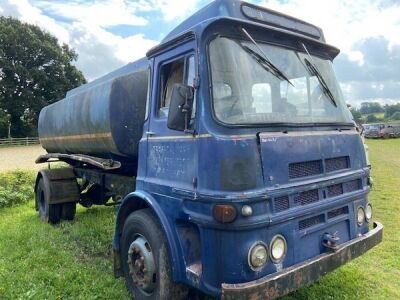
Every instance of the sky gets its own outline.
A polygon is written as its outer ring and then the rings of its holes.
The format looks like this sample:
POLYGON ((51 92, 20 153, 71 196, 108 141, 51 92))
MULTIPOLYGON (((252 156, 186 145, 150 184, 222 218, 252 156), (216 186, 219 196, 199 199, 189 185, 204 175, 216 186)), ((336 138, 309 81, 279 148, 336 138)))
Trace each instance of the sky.
MULTIPOLYGON (((56 36, 61 43, 65 43, 75 49, 79 56, 76 65, 90 81, 128 63, 144 56, 147 50, 159 43, 168 32, 193 13, 210 2, 210 0, 71 0, 67 1, 55 0, 0 0, 0 15, 14 17, 28 23, 35 24, 56 36)), ((250 0, 249 2, 282 12, 314 24, 322 28, 328 43, 339 48, 341 52, 334 62, 334 67, 347 102, 355 106, 365 101, 376 101, 390 104, 400 102, 400 0, 250 0)))

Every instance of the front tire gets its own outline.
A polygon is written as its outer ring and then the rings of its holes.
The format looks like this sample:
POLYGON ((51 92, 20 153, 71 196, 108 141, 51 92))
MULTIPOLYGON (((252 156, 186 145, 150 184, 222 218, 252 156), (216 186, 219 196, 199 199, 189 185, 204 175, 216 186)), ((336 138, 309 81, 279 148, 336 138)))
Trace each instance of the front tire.
POLYGON ((158 221, 150 209, 143 209, 134 212, 129 215, 124 225, 121 240, 121 256, 123 271, 127 288, 132 296, 135 300, 150 299, 164 300, 175 299, 186 299, 188 289, 183 285, 174 283, 172 279, 171 268, 166 239, 158 221))
POLYGON ((61 217, 61 204, 49 204, 49 186, 46 186, 44 179, 40 177, 36 190, 36 204, 39 212, 39 216, 43 222, 50 223, 54 224, 59 222, 61 217))

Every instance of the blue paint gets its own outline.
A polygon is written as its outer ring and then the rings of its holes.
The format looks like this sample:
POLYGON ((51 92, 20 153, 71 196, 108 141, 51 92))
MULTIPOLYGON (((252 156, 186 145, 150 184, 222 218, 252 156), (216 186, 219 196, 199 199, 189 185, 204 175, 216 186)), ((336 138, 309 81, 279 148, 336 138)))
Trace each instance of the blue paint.
MULTIPOLYGON (((314 257, 327 251, 322 247, 321 240, 325 232, 339 232, 341 244, 368 232, 368 224, 358 226, 356 220, 357 207, 366 205, 369 188, 368 182, 369 172, 361 139, 354 126, 327 125, 321 126, 285 127, 268 125, 257 127, 228 127, 221 124, 215 119, 211 103, 208 61, 208 42, 218 34, 237 36, 237 25, 245 26, 257 39, 287 47, 298 47, 299 41, 307 41, 314 54, 333 59, 339 50, 324 43, 322 32, 320 39, 315 39, 268 24, 258 23, 245 17, 241 9, 242 2, 220 0, 212 3, 185 21, 170 33, 159 46, 149 51, 147 59, 129 65, 85 86, 69 92, 67 98, 102 85, 120 76, 128 74, 140 66, 149 66, 151 87, 148 117, 143 123, 143 136, 138 142, 138 155, 136 176, 136 191, 126 196, 118 212, 114 242, 114 250, 120 251, 120 236, 124 221, 129 213, 137 209, 142 202, 153 210, 158 218, 167 238, 172 265, 174 280, 187 284, 215 296, 220 296, 222 283, 242 283, 254 280, 314 257), (158 117, 160 93, 160 72, 162 65, 175 58, 195 55, 197 77, 201 78, 196 94, 196 117, 193 124, 196 135, 167 129, 167 119, 158 117), (262 241, 268 245, 275 234, 284 235, 289 249, 282 264, 277 265, 269 261, 265 267, 255 272, 248 266, 248 251, 255 242, 262 241), (238 216, 234 222, 222 225, 213 218, 212 210, 215 203, 230 203, 238 210, 238 216), (290 168, 297 165, 318 160, 321 165, 312 175, 300 177, 290 176, 290 168), (239 214, 243 205, 250 205, 253 210, 253 216, 245 217, 239 214), (287 197, 287 208, 281 210, 277 208, 280 197, 287 197), (187 269, 196 264, 202 266, 199 273, 187 269), (332 170, 328 165, 332 158, 339 167, 332 170), (311 220, 319 220, 310 227, 304 227, 311 220)), ((288 22, 293 20, 285 15, 288 22)))

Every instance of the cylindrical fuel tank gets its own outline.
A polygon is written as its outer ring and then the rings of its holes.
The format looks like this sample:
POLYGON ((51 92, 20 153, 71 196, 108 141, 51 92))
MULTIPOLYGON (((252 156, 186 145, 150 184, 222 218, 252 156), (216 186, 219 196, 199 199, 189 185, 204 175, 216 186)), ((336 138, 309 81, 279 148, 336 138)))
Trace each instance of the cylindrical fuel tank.
POLYGON ((38 130, 41 144, 49 153, 64 153, 83 154, 106 158, 121 159, 126 161, 136 162, 138 153, 138 143, 142 136, 145 113, 148 83, 148 63, 146 59, 132 63, 101 78, 68 92, 65 98, 42 109, 39 118, 38 130))

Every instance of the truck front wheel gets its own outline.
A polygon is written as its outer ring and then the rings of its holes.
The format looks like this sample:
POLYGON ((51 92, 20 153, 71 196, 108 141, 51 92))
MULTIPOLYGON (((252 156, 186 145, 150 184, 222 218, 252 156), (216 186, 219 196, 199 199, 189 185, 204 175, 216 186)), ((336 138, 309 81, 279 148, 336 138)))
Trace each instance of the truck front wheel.
POLYGON ((48 186, 46 187, 44 179, 40 177, 36 190, 36 204, 39 212, 39 216, 41 220, 47 223, 59 223, 61 216, 61 204, 49 204, 49 197, 48 186))
POLYGON ((146 299, 186 299, 188 289, 183 285, 174 283, 172 279, 170 260, 167 249, 167 243, 158 221, 150 209, 142 209, 129 215, 124 225, 121 240, 121 256, 124 275, 127 287, 133 298, 137 300, 146 299))

